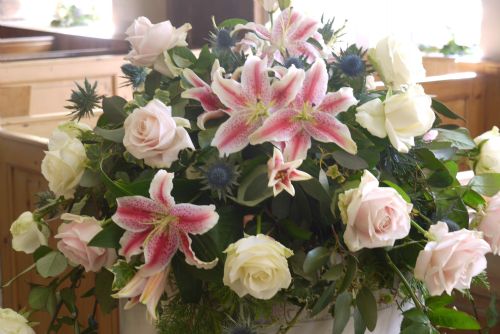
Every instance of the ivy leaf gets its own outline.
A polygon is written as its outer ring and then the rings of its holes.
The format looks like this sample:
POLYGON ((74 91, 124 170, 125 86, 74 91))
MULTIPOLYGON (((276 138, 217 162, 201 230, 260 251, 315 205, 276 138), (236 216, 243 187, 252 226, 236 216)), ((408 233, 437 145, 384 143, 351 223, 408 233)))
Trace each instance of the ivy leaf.
POLYGON ((377 303, 373 294, 367 287, 363 287, 359 292, 356 298, 356 304, 357 308, 362 316, 368 330, 372 332, 375 328, 377 323, 377 303))
POLYGON ((39 274, 44 278, 57 276, 62 273, 66 269, 67 265, 67 261, 63 254, 57 251, 51 251, 51 252, 42 257, 36 261, 36 267, 39 274))
POLYGON ((136 271, 134 267, 125 261, 120 260, 110 268, 114 275, 114 278, 112 286, 112 290, 115 291, 122 289, 133 277, 135 275, 136 271))
POLYGON ((106 269, 104 269, 96 274, 95 279, 95 294, 96 298, 101 310, 106 314, 111 312, 118 304, 118 300, 112 297, 112 287, 114 276, 111 272, 106 269))
POLYGON ((351 315, 351 311, 352 297, 350 293, 345 291, 338 295, 335 303, 334 314, 333 334, 342 334, 349 320, 351 315))
POLYGON ((89 242, 88 246, 107 248, 113 248, 117 249, 121 247, 119 242, 121 238, 124 233, 124 230, 113 222, 111 222, 104 226, 102 231, 95 235, 93 239, 89 242))
POLYGON ((328 260, 331 253, 330 250, 325 247, 316 247, 307 253, 305 260, 303 264, 303 270, 306 274, 310 274, 320 269, 328 260))

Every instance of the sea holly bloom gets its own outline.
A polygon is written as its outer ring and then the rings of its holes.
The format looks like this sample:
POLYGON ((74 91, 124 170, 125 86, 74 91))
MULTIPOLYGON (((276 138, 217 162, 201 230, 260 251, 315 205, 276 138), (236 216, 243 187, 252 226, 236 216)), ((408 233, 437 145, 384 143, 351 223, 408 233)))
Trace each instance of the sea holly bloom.
POLYGON ((319 22, 311 18, 304 16, 300 13, 289 8, 280 13, 275 22, 271 30, 262 25, 252 22, 242 25, 236 25, 234 34, 240 31, 252 31, 260 38, 271 43, 268 47, 263 50, 264 55, 270 56, 278 61, 283 62, 285 57, 292 56, 305 56, 311 63, 322 54, 319 49, 307 41, 311 38, 315 39, 320 45, 324 44, 323 38, 318 32, 319 22))
MULTIPOLYGON (((198 116, 197 123, 198 127, 203 130, 205 129, 205 122, 211 119, 219 118, 225 115, 224 110, 225 108, 219 99, 215 94, 209 84, 202 80, 195 72, 190 69, 186 68, 183 72, 182 76, 191 87, 181 93, 182 98, 191 99, 199 101, 204 111, 201 115, 198 116)), ((212 75, 220 67, 218 59, 217 61, 216 59, 212 67, 212 75)))
POLYGON ((139 303, 146 305, 147 310, 153 319, 157 320, 156 311, 158 303, 166 288, 166 281, 168 270, 162 270, 151 276, 147 276, 141 268, 134 276, 120 291, 113 295, 114 298, 129 298, 129 301, 125 304, 124 309, 126 310, 130 309, 139 303))
POLYGON ((212 85, 213 91, 226 107, 230 117, 218 128, 211 145, 218 148, 221 156, 240 151, 248 145, 250 135, 261 126, 266 117, 286 106, 295 99, 304 79, 304 72, 293 67, 280 79, 272 83, 268 73, 267 60, 254 56, 249 56, 242 69, 241 82, 223 77, 223 69, 219 68, 214 74, 212 85))
POLYGON ((121 247, 120 254, 128 259, 132 256, 144 252, 145 264, 141 269, 142 275, 149 276, 164 270, 178 249, 185 255, 186 262, 199 268, 208 269, 215 267, 218 259, 208 262, 204 262, 198 259, 191 248, 191 239, 189 234, 203 234, 212 228, 217 222, 219 217, 215 210, 215 205, 176 204, 174 199, 170 194, 173 187, 173 173, 169 173, 164 170, 160 170, 156 174, 150 186, 149 192, 151 198, 140 196, 132 196, 117 198, 118 209, 112 218, 115 223, 127 231, 120 241, 121 247))
POLYGON ((295 190, 292 184, 292 181, 304 181, 312 178, 312 176, 302 171, 296 169, 302 164, 302 160, 297 160, 285 162, 282 153, 278 148, 274 148, 273 157, 268 162, 268 171, 269 181, 268 186, 273 188, 273 192, 275 197, 284 190, 288 192, 291 196, 295 196, 295 190))
POLYGON ((264 124, 250 136, 250 143, 255 145, 266 142, 281 142, 285 143, 284 155, 286 160, 290 161, 306 158, 307 152, 311 145, 311 137, 321 142, 336 144, 351 154, 355 154, 357 150, 356 144, 352 139, 348 127, 335 118, 337 114, 345 111, 351 106, 357 104, 352 88, 345 87, 334 93, 327 93, 328 74, 324 61, 319 58, 308 71, 301 91, 290 107, 278 111, 265 120, 264 124))

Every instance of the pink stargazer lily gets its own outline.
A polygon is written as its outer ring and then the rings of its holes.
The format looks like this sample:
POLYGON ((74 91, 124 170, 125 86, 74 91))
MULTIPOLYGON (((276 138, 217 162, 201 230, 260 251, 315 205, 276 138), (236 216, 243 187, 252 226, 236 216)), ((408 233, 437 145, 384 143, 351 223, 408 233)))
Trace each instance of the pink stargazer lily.
POLYGON ((312 62, 321 55, 321 51, 307 41, 312 38, 318 41, 322 45, 324 44, 322 36, 318 32, 319 22, 303 15, 299 12, 288 8, 280 13, 275 22, 271 30, 262 25, 252 22, 242 25, 236 25, 234 34, 243 31, 252 31, 260 38, 269 42, 269 46, 263 50, 263 54, 280 62, 283 63, 284 57, 293 56, 297 57, 304 56, 311 62, 312 62))
POLYGON ((129 298, 129 301, 125 304, 124 309, 126 310, 130 309, 139 303, 146 305, 148 312, 155 321, 157 319, 156 310, 159 301, 164 292, 165 292, 168 270, 163 270, 151 276, 146 276, 141 268, 134 276, 120 291, 113 295, 114 298, 129 298))
POLYGON ((337 114, 346 110, 351 106, 357 104, 351 88, 342 88, 336 92, 327 94, 328 75, 324 61, 319 58, 307 72, 303 86, 296 99, 288 108, 281 109, 266 119, 263 125, 250 136, 250 143, 254 145, 266 142, 281 142, 285 144, 284 155, 286 160, 290 161, 306 158, 307 152, 311 145, 311 137, 321 142, 336 144, 351 154, 355 154, 357 150, 356 144, 352 139, 348 127, 335 118, 337 114))
POLYGON ((234 80, 224 78, 222 68, 218 69, 213 76, 212 88, 214 92, 227 108, 227 113, 231 116, 218 128, 211 145, 218 148, 221 156, 240 151, 249 144, 249 135, 262 125, 265 118, 284 107, 294 100, 304 80, 304 71, 291 67, 282 78, 271 83, 266 59, 261 59, 255 56, 249 56, 242 69, 241 78, 241 83, 234 80))
MULTIPOLYGON (((200 102, 204 112, 198 116, 197 123, 198 127, 203 130, 205 129, 205 122, 211 119, 219 118, 225 115, 225 109, 222 103, 214 93, 210 85, 201 79, 195 72, 190 69, 187 68, 183 70, 182 76, 193 88, 189 88, 182 92, 181 97, 188 99, 192 99, 200 102)), ((212 67, 212 76, 220 66, 218 60, 215 61, 212 67)))
POLYGON ((141 267, 141 271, 144 276, 149 276, 164 270, 178 249, 185 255, 186 262, 199 268, 210 269, 217 265, 218 258, 210 262, 205 262, 198 259, 191 248, 191 239, 189 235, 203 234, 212 228, 217 222, 219 217, 215 210, 215 205, 176 204, 170 193, 173 187, 173 173, 169 173, 164 170, 160 170, 155 175, 149 189, 150 197, 136 196, 121 197, 117 199, 118 208, 112 218, 115 223, 126 230, 120 242, 121 246, 120 253, 128 259, 132 256, 144 252, 145 264, 141 267))
POLYGON ((269 179, 268 186, 273 188, 273 193, 275 197, 284 190, 288 192, 291 196, 295 196, 295 190, 292 184, 292 181, 304 181, 312 178, 312 176, 302 171, 296 169, 302 164, 302 160, 297 160, 285 162, 282 152, 277 148, 274 148, 273 157, 268 162, 268 175, 269 179))

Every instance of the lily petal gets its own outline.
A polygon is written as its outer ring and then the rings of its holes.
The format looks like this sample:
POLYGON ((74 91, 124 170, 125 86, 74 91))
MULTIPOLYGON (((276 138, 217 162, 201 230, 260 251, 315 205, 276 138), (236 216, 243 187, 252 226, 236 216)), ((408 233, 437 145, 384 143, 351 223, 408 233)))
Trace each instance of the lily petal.
POLYGON ((222 104, 217 96, 215 95, 210 87, 196 87, 185 90, 183 93, 182 91, 181 97, 187 99, 192 99, 200 102, 202 108, 206 111, 212 111, 222 109, 222 104))
POLYGON ((217 130, 211 145, 218 148, 221 156, 228 155, 240 151, 249 144, 249 136, 260 126, 259 121, 249 125, 248 114, 244 113, 239 113, 237 114, 232 114, 229 119, 222 124, 217 130))
POLYGON ((352 106, 357 104, 358 100, 354 96, 352 88, 348 87, 343 87, 336 92, 327 94, 317 109, 319 111, 326 112, 335 115, 338 113, 346 111, 352 106))
POLYGON ((165 291, 167 271, 163 270, 158 273, 148 278, 147 282, 145 285, 139 301, 143 304, 145 304, 149 313, 153 319, 157 319, 156 313, 156 309, 159 301, 161 297, 165 291))
POLYGON ((198 259, 194 253, 191 247, 192 239, 185 233, 180 232, 180 237, 181 241, 180 246, 180 250, 184 253, 185 257, 186 263, 193 265, 200 269, 211 269, 216 266, 218 262, 218 258, 210 262, 205 262, 198 259))
POLYGON ((305 41, 313 35, 318 29, 319 22, 312 18, 308 17, 302 16, 299 22, 295 25, 294 30, 289 33, 289 39, 293 41, 305 41))
POLYGON ((210 120, 220 118, 226 115, 225 111, 221 109, 213 111, 206 111, 199 115, 197 119, 197 125, 201 130, 205 130, 205 123, 210 120))
POLYGON ((139 196, 130 196, 126 197, 117 198, 117 212, 112 216, 112 220, 119 226, 131 232, 141 232, 149 229, 149 223, 155 220, 158 213, 164 212, 164 208, 158 203, 145 197, 139 196))
POLYGON ((256 56, 250 56, 245 62, 242 72, 241 81, 241 86, 249 101, 255 103, 259 100, 268 102, 270 99, 270 87, 269 78, 267 72, 267 59, 261 59, 256 56))
POLYGON ((205 87, 209 88, 210 86, 201 79, 195 72, 190 69, 186 68, 185 70, 184 68, 182 75, 183 77, 191 86, 199 88, 201 87, 205 87))
POLYGON ((273 107, 276 110, 280 109, 289 105, 296 97, 298 93, 302 87, 305 77, 305 72, 301 69, 297 69, 293 65, 281 79, 274 82, 271 87, 272 91, 271 94, 272 94, 271 98, 273 107))
POLYGON ((285 146, 284 155, 286 160, 289 161, 299 160, 303 160, 307 158, 307 152, 311 146, 311 139, 309 134, 303 130, 298 132, 292 137, 290 141, 286 142, 285 146))
POLYGON ((121 247, 119 251, 119 255, 121 255, 125 257, 128 262, 132 256, 142 253, 143 249, 144 242, 151 231, 151 228, 144 231, 137 233, 126 231, 120 240, 121 247))
POLYGON ((306 73, 301 98, 304 102, 308 102, 312 104, 317 105, 321 103, 325 96, 327 89, 328 79, 328 75, 325 63, 322 59, 318 59, 306 73))
POLYGON ((180 245, 179 232, 174 228, 170 227, 167 231, 152 232, 145 243, 144 255, 145 257, 145 265, 141 267, 141 270, 145 276, 150 276, 157 273, 165 268, 175 254, 180 245))
POLYGON ((170 213, 172 215, 178 218, 176 225, 178 229, 186 233, 195 234, 202 234, 208 231, 217 223, 219 216, 215 210, 215 205, 195 205, 186 203, 184 204, 178 204, 174 206, 170 213))
POLYGON ((314 121, 310 122, 304 122, 304 128, 313 138, 321 142, 329 143, 335 143, 349 153, 353 154, 357 154, 357 145, 352 139, 348 127, 336 119, 335 116, 326 113, 318 112, 313 113, 314 121))
POLYGON ((245 109, 249 101, 248 100, 244 92, 240 83, 234 80, 230 79, 226 79, 222 77, 222 67, 215 72, 213 76, 212 89, 217 96, 222 102, 226 106, 231 109, 236 110, 240 110, 245 109))
POLYGON ((151 199, 161 203, 167 208, 171 207, 176 203, 170 193, 173 187, 173 182, 174 174, 168 172, 164 170, 159 170, 155 175, 150 185, 149 191, 151 199))
POLYGON ((300 123, 294 119, 297 115, 297 112, 291 109, 283 109, 273 114, 264 121, 263 125, 250 135, 249 140, 252 145, 260 144, 265 142, 276 141, 278 142, 287 141, 295 135, 299 131, 301 127, 300 123))

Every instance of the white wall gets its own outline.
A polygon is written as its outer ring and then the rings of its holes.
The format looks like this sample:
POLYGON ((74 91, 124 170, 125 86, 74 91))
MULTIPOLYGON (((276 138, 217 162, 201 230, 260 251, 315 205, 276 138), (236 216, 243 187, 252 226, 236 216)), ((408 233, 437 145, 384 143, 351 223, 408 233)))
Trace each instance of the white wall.
POLYGON ((483 19, 482 26, 481 47, 483 51, 484 58, 491 60, 500 61, 500 0, 482 0, 483 4, 483 19))
POLYGON ((113 0, 113 19, 115 23, 117 33, 123 33, 136 17, 141 16, 146 16, 154 23, 165 21, 167 14, 167 0, 113 0))

